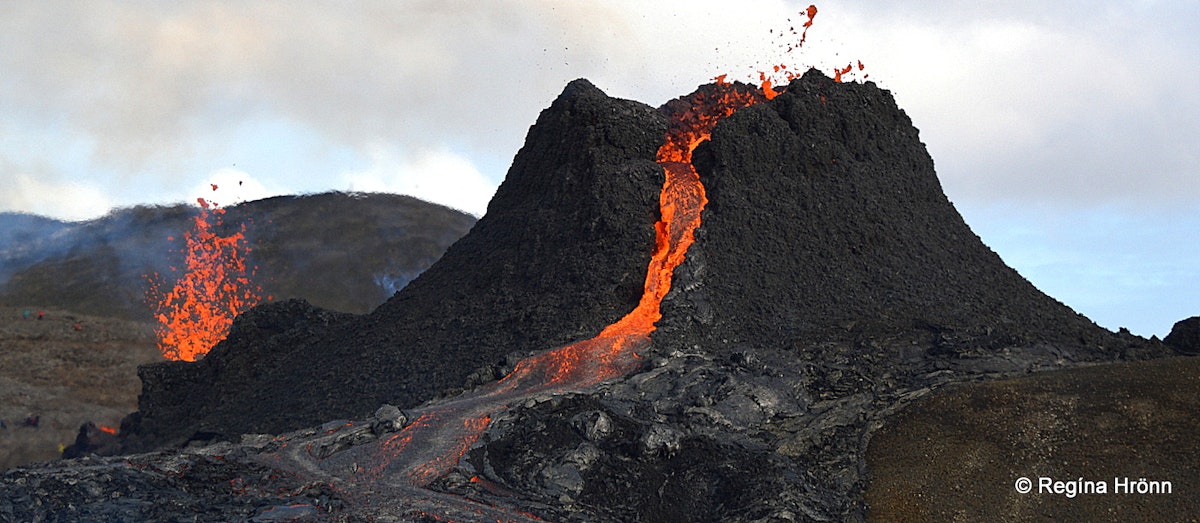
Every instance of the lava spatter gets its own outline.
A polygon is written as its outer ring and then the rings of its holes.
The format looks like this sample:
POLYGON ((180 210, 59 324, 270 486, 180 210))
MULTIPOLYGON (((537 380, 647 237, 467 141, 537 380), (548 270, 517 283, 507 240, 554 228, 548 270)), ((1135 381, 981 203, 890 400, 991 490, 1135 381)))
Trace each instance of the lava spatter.
POLYGON ((148 278, 150 287, 147 292, 147 298, 159 326, 155 330, 160 350, 167 359, 193 361, 203 356, 227 334, 234 317, 262 301, 262 291, 252 280, 256 269, 248 265, 246 259, 250 250, 245 241, 245 226, 230 234, 224 235, 219 232, 225 210, 203 198, 199 198, 200 211, 192 220, 193 229, 184 234, 184 266, 178 279, 169 290, 162 290, 159 274, 148 278))

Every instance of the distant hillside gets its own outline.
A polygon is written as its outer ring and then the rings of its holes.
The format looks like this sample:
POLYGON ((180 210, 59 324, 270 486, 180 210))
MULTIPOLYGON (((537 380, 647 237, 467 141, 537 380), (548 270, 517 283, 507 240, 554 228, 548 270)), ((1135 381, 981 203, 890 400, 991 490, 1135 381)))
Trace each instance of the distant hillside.
MULTIPOLYGON (((406 196, 385 194, 325 193, 313 195, 273 197, 226 208, 223 228, 230 233, 244 224, 251 251, 248 262, 258 267, 256 282, 273 299, 303 298, 320 307, 353 313, 369 312, 439 258, 446 248, 473 227, 474 216, 406 196)), ((118 210, 92 221, 67 223, 28 214, 0 213, 0 305, 58 307, 82 313, 143 320, 152 318, 144 300, 148 274, 172 275, 171 268, 182 265, 183 233, 191 228, 190 218, 200 211, 195 205, 141 206, 118 210)))
POLYGON ((0 212, 0 285, 7 281, 12 273, 45 257, 53 250, 51 244, 64 245, 72 241, 61 241, 75 228, 72 224, 46 217, 22 213, 0 212))

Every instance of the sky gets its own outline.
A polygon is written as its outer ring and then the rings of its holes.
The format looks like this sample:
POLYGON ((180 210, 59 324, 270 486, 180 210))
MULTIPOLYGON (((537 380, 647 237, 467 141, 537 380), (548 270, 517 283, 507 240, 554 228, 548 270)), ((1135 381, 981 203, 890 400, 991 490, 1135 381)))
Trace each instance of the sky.
POLYGON ((1200 23, 1200 1, 870 1, 821 3, 804 48, 788 52, 809 2, 469 0, 39 2, 0 0, 0 211, 28 212, 70 220, 97 218, 116 207, 209 199, 225 206, 269 196, 334 190, 403 193, 480 215, 538 115, 572 78, 587 78, 608 94, 657 106, 721 75, 748 81, 775 64, 826 71, 859 60, 866 67, 858 76, 889 90, 920 131, 948 196, 983 241, 1039 288, 1109 329, 1125 327, 1142 336, 1165 336, 1175 321, 1200 314, 1200 23))

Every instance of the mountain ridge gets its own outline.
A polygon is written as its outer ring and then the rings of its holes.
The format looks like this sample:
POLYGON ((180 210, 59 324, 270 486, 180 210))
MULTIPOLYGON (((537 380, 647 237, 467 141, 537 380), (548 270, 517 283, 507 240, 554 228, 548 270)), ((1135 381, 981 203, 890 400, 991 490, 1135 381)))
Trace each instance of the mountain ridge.
MULTIPOLYGON (((362 314, 375 308, 439 258, 448 246, 474 226, 474 216, 401 194, 328 192, 316 194, 272 197, 221 208, 219 234, 231 234, 244 224, 249 265, 258 267, 254 283, 275 299, 302 298, 326 308, 362 314)), ((148 276, 157 275, 169 284, 176 273, 170 269, 182 265, 182 238, 200 209, 193 205, 145 205, 119 209, 92 220, 69 222, 20 213, 0 213, 0 223, 11 225, 0 238, 0 305, 57 307, 89 314, 144 321, 154 318, 145 301, 148 276)))

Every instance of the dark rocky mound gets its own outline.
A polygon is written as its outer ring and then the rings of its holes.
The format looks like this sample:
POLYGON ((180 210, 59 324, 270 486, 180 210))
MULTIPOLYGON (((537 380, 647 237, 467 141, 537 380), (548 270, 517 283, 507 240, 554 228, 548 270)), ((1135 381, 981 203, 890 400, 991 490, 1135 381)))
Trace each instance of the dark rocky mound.
POLYGON ((1192 355, 1196 355, 1200 354, 1200 315, 1182 320, 1173 325, 1171 332, 1162 341, 1182 354, 1192 355))
MULTIPOLYGON (((944 196, 916 130, 888 93, 871 84, 839 84, 812 70, 774 100, 738 112, 719 125, 695 158, 711 200, 686 263, 678 270, 642 370, 589 391, 531 396, 492 416, 489 427, 455 468, 425 491, 387 495, 386 486, 371 484, 371 495, 346 491, 346 505, 299 500, 318 515, 348 520, 437 520, 414 506, 433 501, 461 502, 453 519, 482 520, 484 511, 499 506, 516 520, 587 521, 860 521, 866 518, 867 444, 891 414, 946 384, 1004 378, 1076 365, 1174 354, 1161 342, 1105 331, 1033 288, 977 239, 944 196)), ((277 439, 260 435, 214 446, 235 474, 249 463, 270 463, 299 474, 282 491, 320 490, 304 473, 349 486, 332 456, 356 445, 380 445, 382 434, 399 429, 401 414, 357 422, 317 422, 348 416, 363 418, 386 400, 409 406, 447 388, 495 377, 495 362, 512 350, 535 350, 587 337, 634 306, 648 258, 661 170, 651 161, 664 129, 662 116, 639 104, 609 99, 585 82, 574 82, 539 119, 485 218, 434 267, 373 314, 361 317, 332 314, 295 301, 260 307, 238 319, 234 333, 201 363, 145 366, 142 411, 121 432, 142 436, 145 445, 311 424, 309 428, 277 439)), ((93 491, 120 487, 107 471, 124 465, 111 459, 76 481, 93 491)), ((5 480, 22 497, 59 476, 5 480)), ((195 458, 197 449, 169 452, 153 463, 195 458)), ((92 495, 85 504, 116 511, 112 499, 92 495)), ((160 477, 165 500, 178 491, 160 477)))
POLYGON ((864 518, 865 448, 873 429, 894 409, 944 383, 1020 374, 1090 361, 1108 361, 1172 354, 1162 344, 1104 330, 1038 290, 1009 267, 974 235, 941 191, 932 162, 908 117, 874 84, 837 83, 812 70, 775 100, 738 111, 715 128, 711 141, 697 149, 695 162, 710 199, 687 260, 677 271, 654 341, 649 370, 569 401, 544 401, 513 412, 518 422, 494 424, 489 442, 472 453, 471 470, 492 472, 489 479, 563 510, 554 516, 566 520, 581 512, 606 521, 849 521, 864 518), (613 430, 597 437, 588 424, 568 421, 610 419, 613 430))
POLYGON ((673 335, 656 339, 686 345, 700 343, 724 353, 739 346, 807 344, 913 332, 944 338, 944 353, 955 353, 955 345, 994 347, 1042 341, 1094 346, 1108 333, 1041 292, 1010 268, 971 231, 942 191, 932 162, 909 118, 885 92, 870 84, 838 84, 813 71, 774 101, 740 111, 717 126, 710 142, 697 149, 694 162, 710 197, 699 239, 681 275, 686 287, 703 286, 668 301, 668 317, 692 319, 691 323, 667 322, 673 335))
POLYGON ((119 458, 99 458, 91 456, 76 460, 32 465, 0 472, 0 521, 59 523, 96 522, 252 522, 256 523, 330 521, 319 517, 339 510, 346 504, 342 496, 328 485, 302 482, 267 466, 249 461, 247 448, 231 449, 211 446, 166 455, 155 453, 119 458))
POLYGON ((495 379, 498 365, 510 353, 526 354, 590 337, 634 307, 641 295, 645 269, 653 247, 658 195, 664 174, 653 158, 664 137, 665 119, 652 108, 639 103, 610 98, 585 80, 572 82, 537 121, 483 218, 434 265, 373 313, 356 317, 336 315, 295 301, 262 306, 237 319, 229 337, 199 363, 168 363, 142 368, 144 388, 139 411, 122 430, 130 449, 147 449, 196 437, 230 437, 249 432, 282 432, 332 419, 366 415, 385 402, 412 407, 447 389, 495 379))

